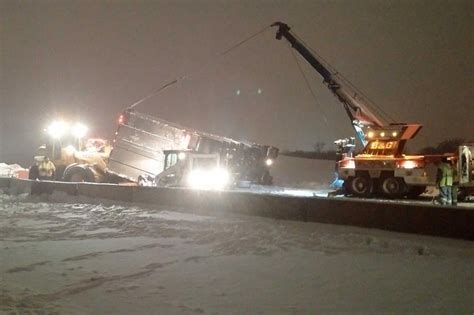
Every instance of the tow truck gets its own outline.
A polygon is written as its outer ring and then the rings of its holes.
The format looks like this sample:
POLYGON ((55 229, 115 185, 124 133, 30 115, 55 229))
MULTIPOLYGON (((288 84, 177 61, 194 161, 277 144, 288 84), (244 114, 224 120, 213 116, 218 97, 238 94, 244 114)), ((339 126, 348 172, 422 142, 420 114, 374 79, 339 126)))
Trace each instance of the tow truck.
MULTIPOLYGON (((328 65, 319 58, 291 31, 289 26, 282 22, 276 22, 271 26, 277 28, 276 37, 277 41, 285 38, 298 53, 322 76, 323 82, 343 106, 349 118, 358 139, 364 148, 361 153, 356 155, 346 154, 337 163, 337 174, 344 182, 344 186, 347 194, 359 197, 368 197, 380 194, 388 198, 409 197, 415 197, 423 193, 428 185, 435 185, 436 163, 441 160, 442 156, 407 155, 403 153, 407 141, 413 139, 423 126, 419 124, 389 122, 374 111, 374 104, 370 103, 352 84, 342 78, 336 73, 331 72, 328 65)), ((459 148, 459 174, 465 174, 460 177, 460 184, 462 192, 467 192, 474 184, 472 157, 473 146, 466 145, 459 148)), ((335 143, 347 143, 349 142, 340 140, 335 143)), ((455 154, 446 154, 450 156, 455 154)))

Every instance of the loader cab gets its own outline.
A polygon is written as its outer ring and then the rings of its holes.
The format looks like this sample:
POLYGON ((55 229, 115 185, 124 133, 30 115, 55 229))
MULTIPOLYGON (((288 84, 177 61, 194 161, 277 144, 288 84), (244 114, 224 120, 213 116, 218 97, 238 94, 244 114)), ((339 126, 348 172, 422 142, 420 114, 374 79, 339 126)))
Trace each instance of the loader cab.
POLYGON ((185 156, 185 154, 183 151, 179 151, 173 150, 171 151, 164 151, 165 158, 164 161, 164 167, 163 171, 164 171, 177 164, 181 156, 181 160, 183 160, 185 156))
POLYGON ((163 171, 167 170, 173 167, 179 166, 184 169, 190 169, 188 170, 199 169, 204 169, 216 167, 219 167, 220 163, 220 159, 218 154, 205 154, 193 151, 183 150, 165 150, 164 153, 165 157, 164 161, 164 167, 163 171))
POLYGON ((194 151, 178 150, 164 150, 165 160, 163 172, 157 175, 155 179, 155 185, 162 187, 181 187, 202 188, 206 189, 211 188, 223 188, 228 182, 230 177, 226 169, 220 165, 220 158, 219 154, 206 154, 194 151))
POLYGON ((74 152, 84 150, 85 138, 88 131, 88 127, 79 122, 73 123, 59 119, 51 122, 44 131, 43 139, 43 143, 46 144, 46 152, 50 159, 59 164, 69 163, 73 158, 74 152))
POLYGON ((78 141, 78 140, 71 137, 56 139, 51 138, 45 139, 44 143, 46 143, 46 150, 49 157, 54 161, 60 161, 64 159, 65 151, 69 152, 81 150, 82 146, 82 141, 78 141))

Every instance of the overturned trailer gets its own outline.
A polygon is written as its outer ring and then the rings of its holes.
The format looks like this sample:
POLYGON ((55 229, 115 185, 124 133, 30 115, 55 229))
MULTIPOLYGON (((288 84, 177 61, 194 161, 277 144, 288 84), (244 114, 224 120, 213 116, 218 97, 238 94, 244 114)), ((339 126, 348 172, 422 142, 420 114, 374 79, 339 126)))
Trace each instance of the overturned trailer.
POLYGON ((118 127, 108 162, 107 172, 126 179, 143 184, 151 184, 159 186, 183 186, 197 184, 212 185, 213 181, 217 181, 219 186, 246 183, 269 185, 273 182, 270 173, 270 167, 278 155, 278 149, 271 146, 250 143, 246 143, 180 126, 164 120, 131 110, 126 110, 120 117, 118 127))

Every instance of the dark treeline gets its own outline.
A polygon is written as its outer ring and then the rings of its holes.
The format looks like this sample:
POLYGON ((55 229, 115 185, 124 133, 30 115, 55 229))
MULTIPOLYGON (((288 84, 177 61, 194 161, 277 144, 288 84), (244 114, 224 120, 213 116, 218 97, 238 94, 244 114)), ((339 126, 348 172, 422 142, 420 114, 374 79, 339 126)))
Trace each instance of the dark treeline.
POLYGON ((333 160, 337 159, 336 158, 336 152, 335 150, 323 151, 307 151, 298 150, 294 151, 283 151, 279 154, 285 156, 298 157, 312 159, 333 160))
POLYGON ((326 143, 322 141, 318 141, 313 146, 314 150, 310 151, 297 150, 293 151, 285 150, 280 152, 280 155, 305 158, 311 159, 334 160, 336 159, 336 151, 334 150, 324 150, 326 143))
POLYGON ((435 146, 429 146, 425 147, 418 152, 418 153, 423 155, 436 154, 453 153, 457 153, 458 151, 458 147, 463 144, 470 143, 474 143, 474 139, 469 141, 465 139, 461 138, 455 138, 453 139, 445 140, 439 143, 435 146))

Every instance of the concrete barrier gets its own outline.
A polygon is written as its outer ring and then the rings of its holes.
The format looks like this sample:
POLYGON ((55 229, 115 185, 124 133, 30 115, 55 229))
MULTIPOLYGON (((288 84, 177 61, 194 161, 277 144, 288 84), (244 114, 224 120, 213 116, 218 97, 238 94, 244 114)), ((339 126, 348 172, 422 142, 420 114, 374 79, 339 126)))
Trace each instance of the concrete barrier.
POLYGON ((104 184, 82 183, 78 183, 77 186, 77 195, 88 196, 86 197, 105 199, 128 202, 132 202, 133 191, 134 187, 126 186, 122 186, 111 184, 104 184))
MULTIPOLYGON (((467 208, 438 206, 340 198, 304 197, 283 196, 235 191, 204 191, 174 188, 133 187, 108 184, 76 184, 49 182, 40 182, 12 179, 8 183, 10 193, 23 193, 30 189, 37 189, 44 193, 51 193, 55 191, 62 191, 72 195, 80 195, 95 198, 129 202, 152 205, 160 205, 185 208, 189 211, 200 213, 253 215, 278 219, 303 221, 373 228, 401 232, 474 240, 474 210, 467 208)), ((0 188, 7 182, 0 180, 0 188)))
POLYGON ((474 210, 468 208, 456 207, 446 207, 430 205, 412 204, 406 204, 390 202, 364 201, 343 199, 317 198, 318 199, 309 200, 307 208, 308 221, 335 224, 348 225, 410 233, 431 235, 474 240, 474 210))
POLYGON ((403 232, 474 240, 474 210, 468 208, 387 202, 338 198, 277 196, 240 192, 217 192, 180 189, 149 188, 135 187, 132 202, 151 204, 156 204, 183 207, 206 213, 228 213, 259 216, 272 218, 364 227, 403 232))
POLYGON ((35 194, 39 195, 44 194, 51 194, 55 191, 58 192, 62 192, 66 193, 70 195, 77 195, 77 183, 58 182, 50 181, 31 181, 31 194, 35 194))
POLYGON ((30 194, 32 191, 32 187, 33 181, 27 180, 20 180, 15 178, 11 178, 7 192, 10 194, 14 195, 23 194, 30 194))
POLYGON ((11 178, 7 177, 0 177, 0 189, 6 189, 8 188, 10 184, 11 178))

